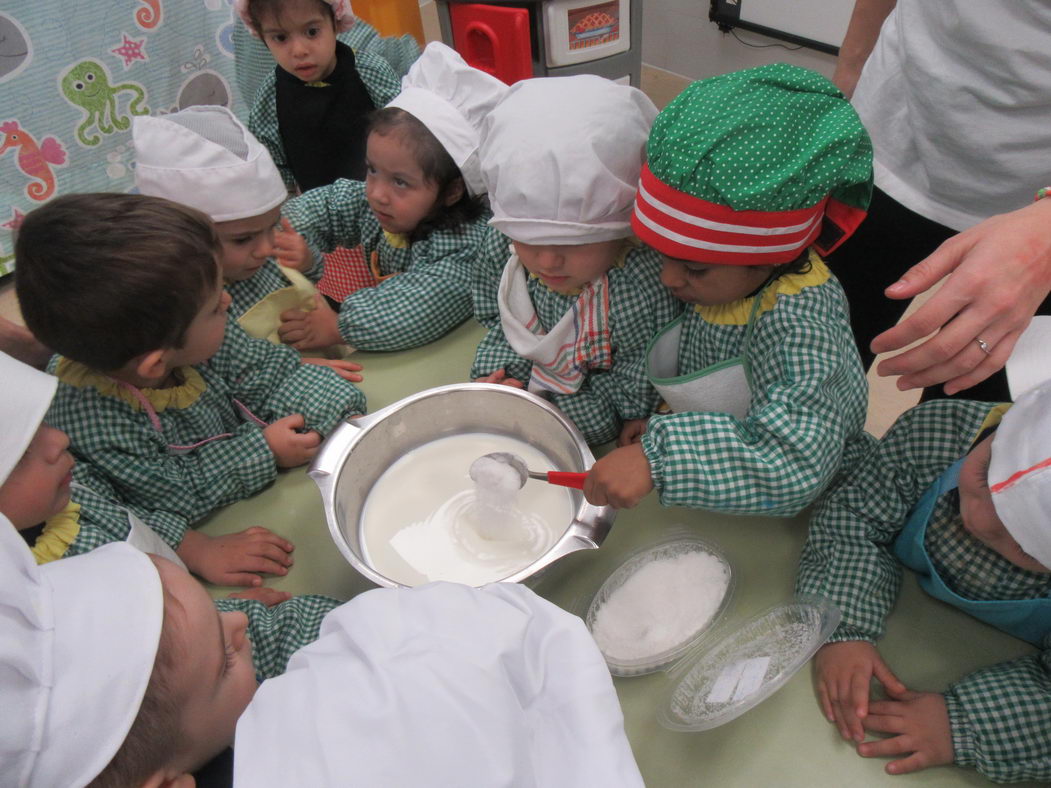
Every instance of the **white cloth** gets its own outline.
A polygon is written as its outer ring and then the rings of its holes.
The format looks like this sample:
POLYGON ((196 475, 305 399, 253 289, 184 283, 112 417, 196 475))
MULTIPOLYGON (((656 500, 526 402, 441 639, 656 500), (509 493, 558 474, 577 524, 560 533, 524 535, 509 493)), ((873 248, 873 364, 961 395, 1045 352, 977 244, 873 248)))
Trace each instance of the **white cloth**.
POLYGON ((641 91, 591 74, 566 77, 530 79, 514 83, 501 103, 484 119, 480 152, 482 175, 488 187, 493 216, 490 223, 513 240, 531 244, 584 244, 631 236, 630 221, 650 128, 658 110, 641 91))
POLYGON ((474 196, 486 192, 478 156, 481 123, 508 91, 507 85, 495 77, 468 65, 458 52, 439 42, 431 42, 402 79, 401 92, 386 106, 404 109, 423 123, 438 139, 459 168, 468 191, 474 196))
POLYGON ((0 717, 0 771, 5 785, 42 787, 83 785, 98 775, 121 746, 135 718, 153 668, 163 617, 163 596, 158 573, 148 557, 128 544, 114 543, 82 555, 37 566, 27 546, 8 519, 0 513, 0 696, 4 710, 0 717))
POLYGON ((1010 0, 898 0, 860 77, 852 102, 874 141, 876 185, 912 211, 956 230, 962 230, 994 214, 1017 209, 1032 201, 1036 188, 1051 184, 1051 178, 1051 3, 1010 0))
POLYGON ((993 440, 988 480, 995 509, 1008 531, 1024 551, 1046 567, 1051 568, 1051 434, 1051 381, 1047 381, 1024 393, 1005 414, 993 440))
POLYGON ((48 409, 57 386, 57 378, 33 368, 0 351, 0 381, 4 381, 0 400, 0 486, 4 483, 12 470, 22 457, 41 423, 48 409))
POLYGON ((1029 325, 1018 339, 1005 366, 1011 399, 1016 400, 1025 392, 1051 377, 1051 316, 1037 315, 1031 320, 1029 325))
POLYGON ((141 194, 165 198, 200 210, 217 222, 232 221, 261 215, 282 204, 289 194, 268 151, 228 109, 221 106, 192 106, 165 116, 136 116, 132 122, 132 133, 136 156, 135 181, 141 194))
POLYGON ((235 749, 235 786, 422 786, 482 787, 642 786, 642 780, 625 735, 621 710, 604 660, 582 621, 516 584, 492 584, 479 589, 448 583, 434 583, 410 589, 378 589, 361 594, 325 617, 318 640, 293 655, 283 676, 265 681, 238 722, 235 749))
POLYGON ((609 368, 612 360, 608 320, 609 311, 608 280, 605 275, 586 285, 575 303, 549 332, 544 333, 528 291, 527 274, 517 255, 513 252, 502 273, 497 296, 502 330, 509 344, 518 355, 533 362, 531 375, 527 387, 530 392, 571 394, 579 391, 589 369, 609 368))

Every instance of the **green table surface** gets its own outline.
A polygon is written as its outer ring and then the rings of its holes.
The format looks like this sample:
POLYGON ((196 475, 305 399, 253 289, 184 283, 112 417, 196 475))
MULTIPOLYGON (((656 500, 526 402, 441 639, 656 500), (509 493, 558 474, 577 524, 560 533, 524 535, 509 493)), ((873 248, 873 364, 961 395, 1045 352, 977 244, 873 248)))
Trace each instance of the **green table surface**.
MULTIPOLYGON (((624 712, 626 730, 644 779, 649 786, 962 786, 991 784, 975 772, 946 766, 894 778, 882 772, 886 759, 861 759, 822 717, 816 702, 809 668, 802 669, 766 701, 727 724, 706 732, 682 733, 665 730, 656 720, 657 705, 670 684, 667 673, 613 680, 624 712)), ((791 599, 798 556, 805 537, 806 514, 790 519, 731 516, 685 509, 663 508, 652 494, 634 509, 621 512, 602 548, 574 553, 551 566, 533 586, 539 594, 576 613, 602 581, 632 551, 680 528, 714 542, 725 552, 738 576, 732 603, 719 626, 728 628, 771 606, 791 599)), ((1031 647, 925 595, 909 573, 880 650, 893 670, 911 689, 938 690, 975 668, 1032 652, 1031 647)), ((350 567, 330 539, 317 489, 303 468, 281 473, 275 483, 256 496, 215 513, 200 529, 212 535, 234 532, 253 525, 263 525, 295 542, 295 565, 286 577, 268 579, 267 585, 295 593, 319 593, 345 600, 374 586, 350 567)), ((465 380, 482 328, 470 322, 438 342, 409 351, 385 354, 358 353, 353 357, 365 366, 363 388, 374 411, 418 390, 465 380)), ((211 587, 214 597, 235 589, 211 587)))

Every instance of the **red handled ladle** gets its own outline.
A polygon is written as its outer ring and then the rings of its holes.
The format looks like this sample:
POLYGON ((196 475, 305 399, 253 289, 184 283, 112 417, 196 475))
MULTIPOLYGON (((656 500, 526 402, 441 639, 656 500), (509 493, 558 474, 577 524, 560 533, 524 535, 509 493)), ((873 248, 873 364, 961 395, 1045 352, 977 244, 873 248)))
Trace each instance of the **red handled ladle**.
POLYGON ((518 455, 508 452, 493 452, 483 456, 495 461, 509 465, 516 470, 520 478, 520 488, 530 478, 561 486, 578 489, 582 489, 585 480, 588 474, 584 472, 561 472, 557 471, 543 472, 530 471, 523 460, 518 455))

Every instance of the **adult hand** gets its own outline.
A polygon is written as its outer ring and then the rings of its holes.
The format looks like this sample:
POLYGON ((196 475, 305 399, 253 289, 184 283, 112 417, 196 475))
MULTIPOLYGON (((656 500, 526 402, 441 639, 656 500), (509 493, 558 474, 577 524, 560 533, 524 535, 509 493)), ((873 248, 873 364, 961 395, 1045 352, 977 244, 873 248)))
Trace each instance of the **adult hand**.
POLYGON ((914 314, 873 340, 872 351, 880 353, 898 350, 922 338, 929 337, 914 348, 881 362, 876 369, 881 376, 900 376, 896 386, 901 390, 945 383, 944 390, 948 395, 977 384, 1004 366, 1016 342, 1051 287, 1051 198, 1045 198, 1015 212, 994 216, 946 241, 932 254, 911 268, 902 278, 884 291, 888 298, 909 299, 948 276, 941 288, 914 314), (985 342, 987 353, 978 340, 985 342))
POLYGON ((263 429, 263 436, 274 455, 277 467, 290 468, 304 464, 314 457, 321 442, 321 435, 315 431, 300 432, 305 426, 305 420, 302 414, 292 414, 274 422, 263 429))
POLYGON ((363 370, 363 366, 354 362, 338 359, 303 358, 303 363, 307 363, 331 368, 338 375, 344 379, 351 382, 359 382, 363 381, 363 376, 359 373, 363 370))
POLYGON ((286 217, 282 217, 274 233, 273 246, 274 250, 273 255, 280 265, 304 272, 310 270, 315 263, 315 257, 303 237, 295 231, 286 217))
POLYGON ((827 719, 836 725, 842 737, 847 740, 864 741, 863 721, 869 713, 870 682, 874 675, 888 690, 905 691, 905 687, 890 670, 874 645, 865 641, 844 641, 824 645, 817 651, 814 662, 819 702, 827 719))
POLYGON ((888 764, 885 770, 890 774, 904 774, 935 766, 952 763, 954 755, 950 723, 944 697, 938 693, 924 693, 905 690, 898 692, 887 688, 892 700, 873 702, 864 724, 868 731, 892 735, 888 737, 858 745, 858 753, 864 757, 907 755, 888 764))
POLYGON ((609 505, 618 509, 635 507, 646 494, 653 490, 653 483, 649 464, 640 442, 613 450, 594 464, 584 482, 583 492, 586 499, 595 506, 609 505))
POLYGON ((280 317, 282 322, 278 330, 281 341, 301 351, 318 349, 345 343, 338 330, 338 316, 320 294, 315 294, 313 308, 309 311, 297 309, 284 311, 280 317))
POLYGON ((198 531, 187 530, 179 547, 176 551, 189 570, 210 582, 221 585, 253 586, 257 587, 262 585, 260 573, 286 575, 293 562, 290 554, 294 549, 292 543, 263 527, 255 526, 238 533, 216 537, 210 537, 198 531))

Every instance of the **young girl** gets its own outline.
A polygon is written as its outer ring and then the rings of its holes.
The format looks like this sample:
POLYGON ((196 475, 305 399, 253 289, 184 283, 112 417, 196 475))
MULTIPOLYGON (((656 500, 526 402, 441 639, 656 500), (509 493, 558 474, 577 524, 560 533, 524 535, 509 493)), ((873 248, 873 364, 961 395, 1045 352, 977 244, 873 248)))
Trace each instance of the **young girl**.
MULTIPOLYGON (((261 39, 278 63, 261 84, 253 102, 247 125, 269 150, 290 191, 304 191, 333 183, 338 178, 363 179, 367 114, 391 100, 399 91, 400 76, 385 58, 373 51, 355 50, 337 39, 337 34, 349 31, 355 23, 349 0, 237 0, 234 5, 250 32, 261 39)), ((357 288, 375 284, 360 249, 339 249, 327 258, 321 290, 338 301, 357 288)), ((412 41, 413 55, 419 53, 412 41)))
POLYGON ((810 245, 825 253, 848 236, 862 219, 871 188, 871 144, 852 107, 826 78, 805 69, 777 64, 720 76, 692 84, 658 116, 652 131, 633 218, 636 233, 665 257, 661 280, 678 299, 694 305, 656 337, 648 353, 648 373, 673 413, 653 417, 637 443, 637 427, 621 436, 623 445, 596 463, 583 489, 591 503, 630 507, 656 486, 662 503, 738 513, 791 516, 810 504, 841 470, 851 465, 873 440, 863 431, 867 404, 866 382, 852 336, 842 289, 810 245))
MULTIPOLYGON (((287 192, 267 151, 226 107, 217 106, 195 106, 161 117, 139 117, 134 120, 132 130, 136 154, 136 184, 142 194, 163 197, 198 209, 211 216, 222 243, 221 268, 231 302, 228 314, 251 336, 278 343, 279 314, 288 309, 313 305, 316 292, 314 284, 321 268, 316 265, 303 271, 280 265, 270 257, 274 250, 274 233, 287 192)), ((344 360, 326 361, 320 357, 303 360, 330 366, 348 380, 361 381, 360 366, 344 360)), ((349 349, 344 345, 312 354, 338 358, 349 349)))
POLYGON ((483 126, 482 164, 493 208, 493 225, 475 276, 473 291, 475 315, 490 330, 479 346, 471 373, 473 379, 522 387, 549 397, 580 429, 590 444, 615 439, 623 421, 646 417, 657 403, 656 393, 645 377, 644 357, 647 340, 682 307, 659 283, 659 256, 631 238, 630 213, 655 107, 640 91, 594 76, 526 80, 515 85, 483 126))
POLYGON ((501 81, 468 66, 456 52, 438 43, 431 43, 406 77, 402 93, 387 107, 373 114, 368 141, 366 182, 342 180, 288 201, 282 212, 311 245, 326 252, 338 245, 363 245, 380 285, 352 293, 343 303, 338 315, 319 298, 313 311, 293 310, 286 313, 279 333, 284 341, 302 350, 344 342, 363 351, 393 351, 421 345, 439 338, 470 316, 470 278, 487 215, 480 196, 484 192, 477 161, 478 125, 507 90, 501 81))

